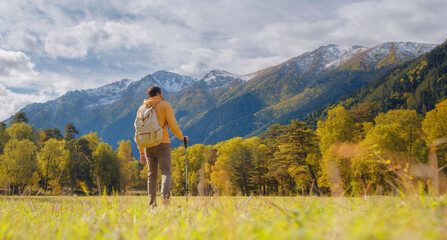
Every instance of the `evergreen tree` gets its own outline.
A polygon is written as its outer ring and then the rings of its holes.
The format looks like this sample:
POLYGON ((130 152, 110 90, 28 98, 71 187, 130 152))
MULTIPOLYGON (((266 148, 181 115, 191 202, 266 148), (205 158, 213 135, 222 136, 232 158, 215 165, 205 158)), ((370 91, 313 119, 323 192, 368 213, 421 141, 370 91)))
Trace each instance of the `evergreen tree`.
POLYGON ((54 139, 58 140, 62 140, 63 138, 63 137, 59 129, 57 128, 48 128, 43 130, 46 135, 46 137, 45 141, 46 141, 53 138, 54 139))
POLYGON ((284 126, 278 124, 274 124, 268 128, 266 132, 262 136, 262 141, 266 146, 267 149, 266 154, 267 161, 268 175, 270 176, 268 189, 274 192, 278 192, 278 183, 281 187, 282 191, 284 195, 290 195, 290 184, 293 180, 290 175, 288 170, 290 165, 286 157, 281 151, 281 147, 282 143, 281 139, 285 132, 284 130, 284 126))
MULTIPOLYGON (((318 163, 314 162, 312 158, 309 158, 310 154, 318 152, 318 146, 317 137, 315 133, 304 123, 296 120, 292 120, 290 124, 283 128, 284 134, 280 138, 282 146, 283 146, 282 150, 285 155, 287 155, 287 159, 290 161, 290 165, 292 168, 289 172, 296 170, 299 172, 306 174, 306 173, 310 173, 311 179, 312 182, 307 184, 307 187, 313 187, 310 185, 314 184, 317 191, 319 191, 317 173, 319 168, 318 163)), ((294 178, 304 178, 303 174, 299 174, 294 178)), ((301 182, 301 179, 295 179, 300 182, 301 182)))
POLYGON ((89 142, 83 138, 78 139, 73 139, 67 142, 66 143, 66 147, 70 152, 70 159, 68 167, 69 177, 71 184, 72 193, 74 193, 78 180, 85 181, 88 185, 91 192, 93 185, 93 181, 91 173, 91 168, 92 168, 91 164, 92 152, 89 147, 89 142))
POLYGON ((254 168, 253 159, 250 152, 247 148, 240 144, 233 153, 229 157, 228 167, 227 171, 229 172, 231 177, 231 181, 233 185, 239 188, 244 196, 248 196, 253 189, 254 168))
POLYGON ((73 124, 74 123, 68 123, 65 127, 64 131, 65 133, 65 139, 67 142, 73 139, 75 139, 75 134, 79 134, 79 132, 73 124))
POLYGON ((28 123, 28 120, 25 115, 25 112, 19 112, 15 114, 13 118, 11 123, 28 123))

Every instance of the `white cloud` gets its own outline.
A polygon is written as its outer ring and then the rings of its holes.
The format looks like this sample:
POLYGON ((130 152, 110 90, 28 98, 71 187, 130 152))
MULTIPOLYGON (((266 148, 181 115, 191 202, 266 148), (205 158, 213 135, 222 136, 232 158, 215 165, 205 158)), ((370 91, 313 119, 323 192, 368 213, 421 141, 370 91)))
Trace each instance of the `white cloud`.
POLYGON ((15 113, 20 109, 31 103, 36 102, 42 102, 48 100, 48 97, 41 93, 35 94, 25 94, 17 93, 13 92, 5 87, 1 82, 0 85, 0 121, 5 120, 15 113))
POLYGON ((38 38, 34 35, 30 33, 27 31, 22 30, 18 30, 10 33, 7 39, 8 39, 8 44, 13 47, 17 50, 28 51, 35 51, 39 50, 38 38))
POLYGON ((34 71, 34 64, 30 60, 30 59, 25 53, 18 51, 6 51, 0 48, 0 82, 9 87, 21 87, 25 88, 29 87, 34 84, 38 76, 38 73, 34 71))
POLYGON ((130 48, 135 47, 150 41, 149 36, 141 26, 116 22, 106 22, 104 23, 91 21, 89 22, 81 22, 77 25, 73 27, 57 29, 49 32, 44 38, 45 46, 45 51, 53 57, 76 58, 85 57, 90 49, 92 49, 97 52, 105 51, 116 48, 130 48))
MULTIPOLYGON (((34 102, 45 102, 56 98, 66 93, 67 91, 81 89, 86 89, 92 87, 92 83, 83 81, 60 74, 57 73, 44 71, 45 72, 40 72, 38 76, 34 82, 33 89, 26 89, 27 93, 15 92, 11 90, 2 82, 0 82, 0 121, 5 120, 27 105, 34 102)), ((98 84, 93 83, 93 87, 98 87, 98 84)))
POLYGON ((444 23, 447 16, 447 2, 443 0, 431 0, 427 1, 411 0, 382 0, 378 1, 369 1, 343 6, 338 11, 338 18, 344 22, 335 31, 334 37, 341 41, 348 42, 357 42, 365 44, 376 44, 388 41, 413 41, 429 43, 443 43, 447 34, 447 30, 444 23))

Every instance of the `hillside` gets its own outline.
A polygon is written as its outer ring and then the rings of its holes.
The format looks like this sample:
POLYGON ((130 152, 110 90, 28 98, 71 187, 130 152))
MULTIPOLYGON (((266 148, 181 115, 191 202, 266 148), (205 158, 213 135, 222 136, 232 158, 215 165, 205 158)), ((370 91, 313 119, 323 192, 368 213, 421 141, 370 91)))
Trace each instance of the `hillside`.
MULTIPOLYGON (((230 89, 222 93, 208 93, 217 102, 215 106, 195 117, 185 125, 185 132, 199 143, 212 144, 236 136, 250 137, 260 134, 269 126, 276 123, 283 124, 289 123, 291 119, 299 119, 329 103, 379 78, 389 70, 398 65, 432 49, 434 45, 407 43, 384 43, 369 49, 357 46, 349 47, 344 47, 333 45, 324 46, 311 52, 303 54, 278 65, 264 69, 252 74, 253 78, 236 84, 230 89)), ((203 92, 197 92, 198 96, 203 92)))
POLYGON ((325 112, 334 106, 341 105, 347 108, 354 107, 362 103, 376 103, 380 111, 385 112, 391 109, 413 109, 423 115, 434 108, 435 104, 447 98, 447 41, 431 51, 414 60, 405 63, 393 69, 387 74, 373 81, 366 86, 343 97, 337 101, 306 116, 305 120, 314 126, 319 119, 324 118, 325 112))

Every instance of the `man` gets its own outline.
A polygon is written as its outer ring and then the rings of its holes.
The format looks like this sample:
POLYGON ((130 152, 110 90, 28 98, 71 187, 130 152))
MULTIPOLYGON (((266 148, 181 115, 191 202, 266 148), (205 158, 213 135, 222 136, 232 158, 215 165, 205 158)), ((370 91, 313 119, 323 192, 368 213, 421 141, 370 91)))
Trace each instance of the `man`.
MULTIPOLYGON (((143 104, 147 107, 156 106, 154 107, 159 125, 163 128, 163 137, 159 145, 149 148, 145 148, 138 146, 140 154, 140 161, 144 164, 148 163, 148 187, 149 203, 152 207, 157 206, 156 201, 157 182, 158 172, 158 165, 160 165, 161 175, 162 173, 161 191, 162 201, 165 206, 169 206, 170 200, 171 178, 171 147, 168 130, 168 126, 177 137, 183 141, 189 142, 189 138, 186 136, 184 137, 178 126, 172 107, 167 101, 164 101, 164 97, 160 87, 156 86, 153 86, 148 89, 148 95, 149 99, 145 100, 143 104)), ((138 111, 139 113, 143 106, 138 111)))

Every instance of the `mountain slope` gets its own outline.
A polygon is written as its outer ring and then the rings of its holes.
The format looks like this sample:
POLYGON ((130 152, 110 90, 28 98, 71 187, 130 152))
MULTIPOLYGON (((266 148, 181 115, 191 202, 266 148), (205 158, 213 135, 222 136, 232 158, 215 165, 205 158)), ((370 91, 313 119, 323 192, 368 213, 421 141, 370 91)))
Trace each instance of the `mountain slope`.
POLYGON ((26 113, 27 118, 34 127, 43 129, 56 127, 62 130, 69 122, 73 123, 82 135, 91 131, 96 132, 107 142, 113 145, 122 139, 133 139, 134 133, 134 128, 133 123, 137 109, 147 97, 147 90, 149 86, 154 85, 161 86, 164 91, 166 96, 170 96, 176 91, 192 86, 197 80, 189 77, 163 71, 159 71, 151 75, 148 75, 138 81, 124 80, 118 81, 98 88, 76 91, 71 91, 56 99, 45 103, 33 103, 20 110, 26 113))
POLYGON ((213 99, 217 102, 213 109, 220 109, 215 111, 207 111, 185 124, 185 132, 199 143, 212 144, 225 139, 229 136, 243 136, 247 137, 257 135, 264 131, 267 127, 275 123, 286 124, 292 119, 299 119, 346 94, 365 85, 371 81, 380 77, 390 69, 435 47, 434 45, 411 43, 384 43, 369 49, 357 46, 349 47, 344 47, 333 45, 324 46, 312 52, 306 53, 275 66, 254 73, 252 78, 247 81, 241 82, 222 94, 217 94, 213 99), (241 110, 245 97, 250 104, 254 99, 255 95, 257 106, 249 111, 241 110), (220 121, 223 110, 229 117, 224 124, 220 121))
POLYGON ((394 69, 382 77, 373 81, 368 85, 345 96, 329 106, 321 109, 307 116, 305 120, 314 125, 319 119, 323 118, 328 109, 338 105, 342 105, 346 108, 354 107, 362 103, 371 103, 375 101, 380 111, 385 112, 391 109, 413 109, 423 115, 434 108, 437 103, 447 98, 447 41, 428 53, 423 55, 417 59, 408 62, 394 69))

